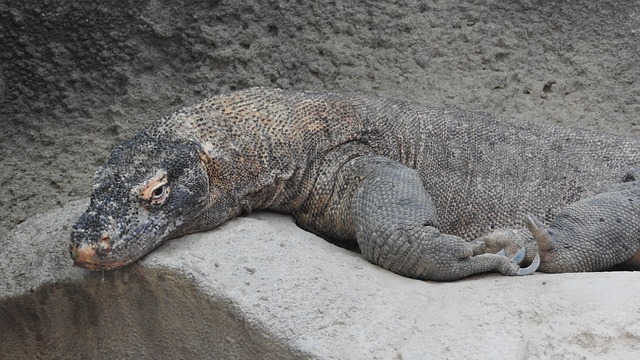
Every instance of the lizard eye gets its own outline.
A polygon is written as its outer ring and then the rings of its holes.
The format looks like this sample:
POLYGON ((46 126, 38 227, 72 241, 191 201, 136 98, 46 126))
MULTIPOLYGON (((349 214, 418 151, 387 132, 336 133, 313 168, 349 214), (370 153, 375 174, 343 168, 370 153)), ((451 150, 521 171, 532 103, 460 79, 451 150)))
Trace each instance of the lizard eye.
POLYGON ((160 184, 159 184, 152 190, 150 199, 152 204, 159 204, 163 202, 168 197, 169 193, 169 187, 167 183, 162 183, 160 184))
POLYGON ((148 203, 152 205, 160 205, 164 203, 170 194, 171 190, 168 181, 165 177, 161 177, 154 179, 150 180, 143 189, 139 190, 139 196, 148 203))
POLYGON ((162 186, 155 188, 152 193, 152 200, 156 200, 154 201, 160 200, 165 197, 165 196, 167 192, 167 187, 166 185, 162 185, 162 186))

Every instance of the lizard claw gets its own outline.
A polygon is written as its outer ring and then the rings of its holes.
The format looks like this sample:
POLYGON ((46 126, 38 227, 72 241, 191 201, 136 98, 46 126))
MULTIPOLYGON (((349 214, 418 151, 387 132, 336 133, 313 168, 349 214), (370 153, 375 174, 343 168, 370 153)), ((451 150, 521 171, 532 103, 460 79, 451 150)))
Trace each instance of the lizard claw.
POLYGON ((542 225, 537 219, 530 215, 527 215, 524 220, 526 226, 530 233, 531 233, 538 244, 540 251, 550 251, 553 247, 553 241, 548 232, 543 229, 542 225))
POLYGON ((512 260, 517 264, 520 265, 524 259, 526 254, 526 251, 524 246, 520 248, 520 249, 515 255, 512 260))
POLYGON ((534 273, 538 268, 540 264, 540 257, 537 253, 533 261, 528 267, 519 269, 516 275, 520 276, 523 275, 529 275, 534 273))
MULTIPOLYGON (((525 247, 521 247, 512 259, 515 263, 519 265, 524 259, 526 254, 526 250, 525 247)), ((504 248, 502 249, 496 253, 496 255, 505 256, 506 258, 506 252, 504 248)))
MULTIPOLYGON (((540 257, 537 253, 532 262, 529 266, 525 268, 521 268, 517 271, 515 275, 520 276, 533 274, 538 268, 540 264, 540 257)), ((512 259, 516 264, 520 265, 524 259, 526 254, 526 250, 525 247, 521 247, 512 259)), ((506 256, 506 252, 504 248, 499 251, 495 254, 502 256, 506 256)))

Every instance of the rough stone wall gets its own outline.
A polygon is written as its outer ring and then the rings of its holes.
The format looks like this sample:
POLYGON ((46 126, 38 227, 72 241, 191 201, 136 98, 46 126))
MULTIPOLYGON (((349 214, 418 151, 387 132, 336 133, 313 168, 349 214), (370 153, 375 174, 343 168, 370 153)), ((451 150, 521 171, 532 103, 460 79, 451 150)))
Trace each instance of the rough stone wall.
POLYGON ((352 1, 185 1, 165 0, 92 2, 49 0, 21 2, 0 0, 0 237, 28 217, 89 194, 92 175, 114 145, 160 115, 217 93, 257 85, 304 89, 369 92, 439 106, 449 106, 604 130, 639 137, 640 103, 640 3, 634 0, 557 2, 553 1, 352 1))

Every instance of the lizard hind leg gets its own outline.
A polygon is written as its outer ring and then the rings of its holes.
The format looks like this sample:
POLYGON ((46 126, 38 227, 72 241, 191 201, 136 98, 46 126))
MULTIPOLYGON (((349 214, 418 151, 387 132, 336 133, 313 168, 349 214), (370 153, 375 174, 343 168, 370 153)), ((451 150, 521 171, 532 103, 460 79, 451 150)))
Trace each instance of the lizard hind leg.
POLYGON ((526 226, 537 242, 540 251, 541 261, 540 272, 574 272, 597 271, 618 267, 625 269, 640 269, 640 182, 632 181, 615 185, 593 196, 568 205, 561 211, 547 228, 530 216, 525 219, 526 226))

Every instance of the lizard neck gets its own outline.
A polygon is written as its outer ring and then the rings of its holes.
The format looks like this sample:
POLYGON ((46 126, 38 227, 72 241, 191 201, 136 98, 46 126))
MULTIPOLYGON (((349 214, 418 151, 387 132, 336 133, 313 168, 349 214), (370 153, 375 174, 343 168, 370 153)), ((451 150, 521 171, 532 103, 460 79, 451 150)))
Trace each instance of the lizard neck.
POLYGON ((310 190, 309 186, 304 187, 306 175, 303 170, 304 166, 292 166, 289 170, 277 173, 272 172, 265 174, 255 187, 240 197, 240 203, 243 211, 249 212, 253 209, 265 209, 285 213, 290 213, 298 209, 304 202, 308 196, 310 190))
POLYGON ((281 156, 265 156, 258 158, 252 155, 257 151, 246 146, 240 147, 226 147, 224 153, 214 152, 207 147, 207 142, 200 142, 203 146, 201 159, 204 164, 208 174, 211 192, 219 192, 225 194, 234 205, 234 212, 250 212, 256 209, 267 209, 285 213, 293 211, 299 207, 306 198, 310 189, 306 189, 304 180, 309 177, 307 163, 303 155, 285 157, 281 156), (228 149, 239 149, 239 151, 228 149))

